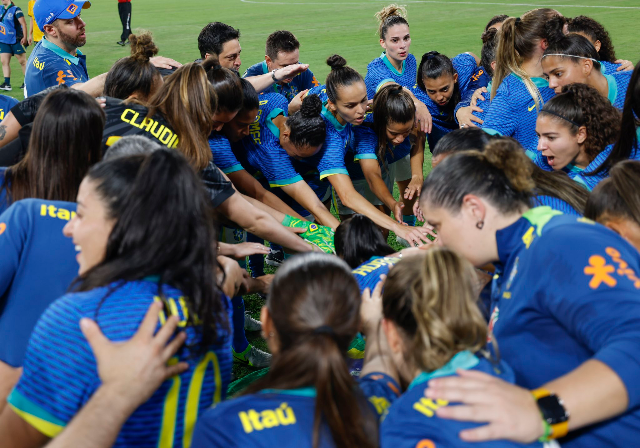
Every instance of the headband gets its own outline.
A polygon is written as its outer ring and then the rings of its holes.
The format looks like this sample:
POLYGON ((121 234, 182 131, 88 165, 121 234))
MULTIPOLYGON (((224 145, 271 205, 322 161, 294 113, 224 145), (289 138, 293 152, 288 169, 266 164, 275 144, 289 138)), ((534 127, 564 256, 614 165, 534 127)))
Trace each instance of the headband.
POLYGON ((599 61, 593 58, 586 57, 582 56, 567 54, 554 53, 552 54, 544 54, 542 58, 543 59, 548 56, 553 56, 568 57, 572 57, 582 59, 586 59, 591 60, 594 62, 598 62, 599 64, 599 61))
POLYGON ((580 125, 574 121, 567 118, 561 115, 554 112, 543 109, 543 110, 540 112, 545 113, 555 116, 564 120, 570 123, 579 128, 582 125, 580 125))

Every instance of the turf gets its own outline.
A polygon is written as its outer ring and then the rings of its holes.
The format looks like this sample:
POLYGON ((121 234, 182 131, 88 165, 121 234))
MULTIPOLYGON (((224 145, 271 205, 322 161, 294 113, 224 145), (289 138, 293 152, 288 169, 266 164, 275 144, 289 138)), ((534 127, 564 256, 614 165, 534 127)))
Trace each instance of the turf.
MULTIPOLYGON (((354 0, 278 0, 185 0, 181 1, 157 0, 133 0, 132 24, 134 31, 151 30, 161 54, 186 64, 200 57, 197 47, 197 36, 204 25, 211 21, 222 21, 241 30, 242 70, 264 59, 264 45, 267 35, 279 28, 292 31, 301 42, 301 61, 309 64, 321 83, 329 71, 324 62, 329 55, 337 53, 345 57, 350 65, 365 75, 367 63, 381 54, 374 13, 390 1, 354 0)), ((567 16, 588 15, 603 23, 611 35, 619 57, 638 62, 636 21, 640 19, 640 7, 636 0, 601 0, 510 2, 505 0, 429 1, 411 1, 397 1, 407 6, 412 39, 411 51, 418 57, 426 51, 436 50, 451 57, 462 52, 473 52, 479 55, 481 44, 479 37, 487 21, 496 14, 519 15, 535 7, 554 7, 567 16)), ((117 46, 121 30, 116 0, 94 1, 90 9, 82 13, 87 25, 87 45, 81 49, 87 56, 89 75, 94 76, 109 70, 114 61, 129 54, 129 48, 117 46)), ((22 92, 15 88, 22 83, 22 75, 16 59, 12 58, 13 90, 9 95, 22 100, 22 92)), ((245 308, 257 318, 263 302, 257 295, 245 296, 245 308)), ((250 342, 266 351, 266 346, 258 333, 248 334, 250 342)), ((234 368, 235 379, 247 375, 252 369, 236 364, 234 368)), ((425 158, 425 175, 432 168, 428 151, 425 158)), ((15 3, 26 12, 27 0, 19 0, 15 3)), ((391 235, 389 241, 396 248, 395 237, 391 235)))

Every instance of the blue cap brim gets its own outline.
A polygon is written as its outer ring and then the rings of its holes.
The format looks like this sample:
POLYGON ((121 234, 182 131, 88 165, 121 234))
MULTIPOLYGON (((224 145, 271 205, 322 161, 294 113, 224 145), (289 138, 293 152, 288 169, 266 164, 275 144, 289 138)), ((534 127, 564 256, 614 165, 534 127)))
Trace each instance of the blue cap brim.
POLYGON ((80 0, 70 3, 69 5, 56 19, 71 19, 77 17, 81 13, 82 9, 86 9, 91 6, 91 2, 87 0, 80 0))

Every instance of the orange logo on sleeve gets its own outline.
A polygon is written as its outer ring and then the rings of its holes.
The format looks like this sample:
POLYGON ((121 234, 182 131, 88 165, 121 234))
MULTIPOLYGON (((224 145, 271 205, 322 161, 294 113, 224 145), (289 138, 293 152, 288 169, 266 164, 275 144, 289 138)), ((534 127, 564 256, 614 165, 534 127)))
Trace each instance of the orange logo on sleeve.
POLYGON ((584 273, 587 275, 591 275, 592 277, 589 283, 589 288, 596 289, 603 283, 610 287, 616 286, 617 282, 610 274, 615 273, 615 267, 607 264, 605 258, 598 255, 594 255, 589 258, 589 266, 584 267, 584 273))
POLYGON ((428 439, 422 439, 416 446, 416 448, 436 448, 436 446, 434 442, 428 439))
POLYGON ((77 5, 73 4, 72 4, 65 10, 71 14, 75 14, 75 13, 77 10, 77 5))
POLYGON ((6 229, 6 224, 4 223, 0 223, 0 235, 3 234, 6 229))

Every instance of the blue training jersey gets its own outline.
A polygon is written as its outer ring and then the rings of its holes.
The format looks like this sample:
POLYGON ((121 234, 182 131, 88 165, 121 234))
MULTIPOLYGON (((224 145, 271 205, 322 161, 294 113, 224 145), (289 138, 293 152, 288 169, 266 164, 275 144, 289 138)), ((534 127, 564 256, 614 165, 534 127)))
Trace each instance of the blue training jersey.
POLYGON ((223 173, 227 174, 245 169, 234 153, 232 149, 231 144, 225 135, 214 130, 209 136, 208 141, 212 154, 214 163, 223 173))
POLYGON ((86 63, 86 57, 78 49, 76 56, 71 55, 56 45, 48 41, 45 36, 41 41, 36 44, 27 62, 25 77, 25 97, 34 95, 49 87, 62 84, 70 86, 77 83, 83 83, 89 80, 86 63))
POLYGON ((384 373, 378 372, 374 372, 359 378, 358 381, 359 386, 367 399, 370 407, 380 421, 384 420, 391 406, 401 395, 401 389, 396 380, 384 373))
POLYGON ((76 258, 76 252, 71 239, 62 234, 63 227, 76 215, 76 203, 31 199, 25 199, 13 203, 0 217, 0 309, 0 361, 14 367, 22 366, 30 335, 40 316, 54 300, 65 294, 73 279, 77 276, 79 267, 76 258))
POLYGON ((565 214, 573 215, 579 217, 583 215, 568 203, 558 198, 552 196, 544 195, 540 195, 533 197, 534 207, 541 206, 549 206, 551 209, 559 211, 565 214))
POLYGON ((467 351, 458 353, 443 367, 431 373, 423 372, 415 378, 401 397, 396 400, 390 408, 380 427, 380 443, 382 448, 412 448, 419 447, 424 448, 447 447, 489 447, 506 448, 526 446, 543 448, 543 444, 538 442, 526 445, 502 440, 486 442, 464 442, 459 435, 460 431, 485 425, 482 423, 464 422, 439 418, 435 412, 439 408, 454 404, 443 400, 433 400, 425 397, 424 393, 427 388, 429 380, 435 378, 456 375, 456 369, 471 370, 479 371, 499 378, 510 383, 514 382, 513 371, 503 362, 494 364, 483 357, 477 356, 467 351))
POLYGON ((618 67, 622 65, 606 61, 599 61, 602 67, 605 74, 612 74, 617 72, 618 67))
POLYGON ((386 56, 385 51, 380 56, 369 63, 367 67, 367 73, 365 77, 365 82, 367 89, 367 97, 372 100, 376 92, 386 83, 393 82, 409 89, 413 88, 416 84, 417 74, 417 64, 416 59, 413 54, 408 54, 407 58, 402 63, 402 68, 400 72, 393 66, 386 56))
POLYGON ((4 120, 5 117, 15 105, 19 103, 19 101, 11 97, 4 95, 0 95, 0 121, 4 120))
POLYGON ((534 158, 538 142, 538 138, 535 131, 537 115, 543 104, 555 95, 554 90, 548 87, 548 82, 541 78, 531 78, 541 96, 542 101, 537 109, 533 98, 522 79, 511 72, 500 85, 495 96, 485 112, 484 124, 481 125, 482 129, 491 134, 497 134, 514 138, 523 146, 530 158, 534 158))
POLYGON ((604 74, 605 77, 608 83, 608 98, 612 105, 621 111, 623 108, 632 73, 631 71, 623 71, 619 72, 615 72, 611 74, 604 74))
MULTIPOLYGON (((208 411, 199 419, 193 439, 193 448, 227 447, 273 447, 286 448, 311 447, 312 443, 316 393, 315 388, 310 387, 294 390, 263 390, 258 393, 244 396, 223 402, 208 411)), ((335 446, 329 427, 325 424, 321 424, 318 448, 330 448, 335 446)))
POLYGON ((397 256, 390 256, 386 257, 374 257, 372 258, 355 269, 352 272, 356 279, 360 288, 361 293, 367 288, 369 288, 371 292, 380 281, 380 276, 388 274, 388 273, 393 266, 401 260, 401 257, 397 256))
MULTIPOLYGON (((346 165, 350 176, 352 180, 364 179, 364 174, 360 166, 359 162, 364 159, 369 159, 378 160, 377 154, 378 146, 378 138, 374 131, 369 127, 365 125, 361 125, 353 127, 353 137, 350 152, 347 153, 346 165), (351 152, 354 158, 349 158, 351 152)), ((394 146, 387 142, 387 151, 385 155, 385 159, 381 165, 382 170, 388 169, 388 165, 397 162, 410 154, 412 147, 412 141, 411 137, 407 137, 403 142, 394 146)))
POLYGON ((501 356, 514 370, 517 384, 528 389, 535 389, 572 371, 589 359, 596 359, 611 368, 625 385, 629 398, 628 411, 613 419, 573 432, 558 442, 564 447, 635 446, 640 428, 640 389, 638 382, 640 373, 640 254, 618 234, 587 219, 564 215, 547 207, 529 209, 516 223, 496 232, 499 260, 495 263, 497 276, 493 281, 491 327, 499 346, 501 356))
MULTIPOLYGON (((280 94, 286 97, 289 102, 300 92, 318 86, 319 83, 310 69, 309 69, 294 77, 290 83, 280 85, 278 84, 274 84, 262 93, 269 93, 271 92, 280 94)), ((266 61, 262 61, 253 65, 246 70, 243 77, 255 76, 269 73, 266 61)))
MULTIPOLYGON (((55 301, 40 318, 29 343, 21 378, 7 400, 14 411, 42 433, 50 437, 57 435, 90 398, 100 384, 94 356, 79 327, 80 318, 86 317, 96 320, 105 336, 112 341, 128 341, 137 330, 153 300, 160 300, 157 280, 149 279, 127 282, 121 286, 117 283, 80 293, 70 293, 55 301)), ((230 336, 225 330, 219 329, 219 342, 204 355, 196 357, 194 350, 201 339, 194 327, 186 325, 187 308, 181 291, 163 284, 165 308, 181 319, 181 325, 187 336, 186 342, 175 357, 177 361, 188 361, 188 371, 166 380, 155 393, 130 416, 123 426, 114 445, 116 447, 189 447, 197 417, 212 405, 224 399, 230 378, 232 362, 230 336)), ((232 315, 229 299, 222 295, 227 314, 232 315)), ((158 327, 167 319, 164 310, 160 315, 158 327)))

